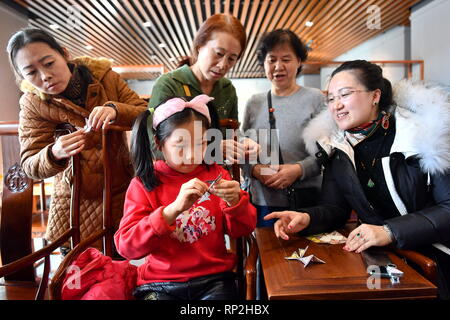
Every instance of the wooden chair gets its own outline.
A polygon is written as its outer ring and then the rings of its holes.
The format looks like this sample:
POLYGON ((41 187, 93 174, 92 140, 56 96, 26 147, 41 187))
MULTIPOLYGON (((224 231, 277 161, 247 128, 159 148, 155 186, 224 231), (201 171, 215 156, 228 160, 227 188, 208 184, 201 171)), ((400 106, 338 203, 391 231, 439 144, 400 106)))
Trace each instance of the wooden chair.
MULTIPOLYGON (((20 166, 20 148, 18 136, 18 122, 0 122, 0 134, 2 149, 3 177, 3 188, 0 213, 0 247, 1 261, 3 265, 10 263, 32 253, 31 232, 31 228, 33 180, 27 177, 20 166)), ((34 281, 35 277, 35 273, 32 266, 27 267, 5 276, 5 281, 20 281, 21 283, 34 281)))
POLYGON ((435 261, 424 255, 415 251, 411 250, 405 250, 394 248, 393 249, 394 252, 408 263, 417 269, 424 277, 435 285, 437 285, 437 266, 435 261))
MULTIPOLYGON (((112 200, 112 161, 111 153, 109 152, 103 152, 104 178, 103 209, 103 229, 99 231, 80 242, 72 248, 58 268, 53 277, 49 287, 50 291, 49 297, 53 300, 61 300, 61 291, 68 267, 74 262, 78 255, 94 244, 96 242, 101 239, 103 240, 103 252, 106 256, 113 257, 113 238, 114 234, 112 216, 112 210, 111 206, 112 200)), ((131 131, 129 127, 110 126, 109 129, 103 130, 103 138, 102 143, 104 151, 111 150, 108 147, 110 143, 110 136, 108 133, 113 130, 118 131, 131 131)))
MULTIPOLYGON (((105 255, 112 256, 113 240, 113 233, 111 211, 111 200, 112 196, 111 191, 112 176, 111 169, 111 156, 109 152, 103 152, 104 170, 104 185, 103 218, 104 224, 102 229, 81 242, 80 239, 80 223, 79 219, 80 215, 80 203, 81 179, 80 163, 78 155, 72 157, 72 178, 73 176, 70 212, 70 227, 64 234, 43 248, 11 262, 4 264, 0 269, 0 278, 9 276, 25 269, 33 268, 33 264, 39 260, 44 259, 44 270, 42 279, 30 282, 35 285, 30 287, 25 291, 23 287, 13 284, 7 288, 10 292, 15 291, 19 293, 9 295, 18 298, 28 297, 36 291, 35 300, 41 300, 45 298, 56 299, 60 299, 61 288, 67 266, 69 266, 79 253, 83 251, 99 239, 103 239, 104 244, 103 249, 105 255), (59 247, 70 240, 73 249, 65 258, 53 277, 50 286, 49 294, 46 293, 48 287, 50 267, 50 255, 59 247)), ((103 130, 103 150, 109 151, 108 145, 110 137, 109 133, 113 130, 124 131, 129 131, 130 128, 111 126, 108 130, 103 130)), ((70 132, 76 129, 68 124, 63 130, 70 132)), ((17 233, 10 239, 18 240, 17 233)), ((31 217, 31 208, 28 216, 31 217)))
MULTIPOLYGON (((238 289, 240 296, 248 300, 255 300, 256 296, 256 264, 258 256, 258 249, 256 240, 253 234, 248 235, 250 236, 234 239, 230 238, 230 243, 231 251, 237 255, 237 262, 236 271, 238 282, 238 289)), ((220 120, 220 126, 229 129, 237 130, 239 127, 238 121, 231 119, 220 120)), ((240 177, 241 177, 239 164, 233 164, 231 167, 233 179, 240 183, 240 177)), ((233 133, 233 139, 237 141, 237 136, 233 133)))

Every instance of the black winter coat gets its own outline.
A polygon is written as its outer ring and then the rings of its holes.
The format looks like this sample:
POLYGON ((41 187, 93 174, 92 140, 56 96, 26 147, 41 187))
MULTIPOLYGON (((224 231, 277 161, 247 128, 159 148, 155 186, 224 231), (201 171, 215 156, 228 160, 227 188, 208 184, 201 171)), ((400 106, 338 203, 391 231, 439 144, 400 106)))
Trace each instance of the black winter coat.
POLYGON ((351 210, 355 210, 362 223, 377 225, 387 224, 391 228, 398 247, 406 249, 419 249, 432 245, 450 255, 450 105, 448 93, 436 87, 428 87, 422 83, 413 83, 409 81, 401 81, 394 89, 394 99, 397 104, 391 111, 395 118, 395 136, 387 156, 381 159, 384 176, 388 191, 398 211, 401 215, 384 220, 371 206, 365 194, 357 175, 354 163, 354 149, 346 139, 344 134, 336 125, 326 109, 312 120, 303 132, 306 148, 311 153, 316 153, 319 147, 326 152, 328 159, 324 167, 321 206, 303 209, 311 215, 310 226, 302 232, 310 234, 332 230, 343 226, 350 216, 351 210))
POLYGON ((432 185, 428 185, 428 175, 421 170, 418 159, 407 159, 400 153, 391 154, 389 160, 395 187, 399 196, 406 207, 408 214, 385 220, 379 216, 368 201, 366 197, 351 160, 345 152, 337 149, 326 163, 323 177, 321 206, 307 208, 303 211, 310 213, 311 219, 309 227, 302 232, 312 234, 330 231, 343 226, 349 218, 352 208, 357 212, 359 220, 363 223, 375 225, 388 224, 394 235, 398 247, 404 249, 412 249, 436 243, 440 243, 450 247, 450 174, 444 174, 438 173, 430 176, 432 185))

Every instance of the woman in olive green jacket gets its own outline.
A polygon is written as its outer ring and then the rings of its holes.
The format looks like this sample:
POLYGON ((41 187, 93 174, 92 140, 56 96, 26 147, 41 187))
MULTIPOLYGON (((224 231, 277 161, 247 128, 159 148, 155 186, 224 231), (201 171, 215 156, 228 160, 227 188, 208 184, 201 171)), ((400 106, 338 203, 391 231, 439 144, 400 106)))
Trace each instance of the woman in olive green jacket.
MULTIPOLYGON (((173 97, 192 97, 202 94, 206 94, 214 98, 209 107, 213 127, 220 128, 219 121, 223 119, 231 119, 238 120, 238 108, 236 91, 230 80, 224 78, 225 74, 234 66, 244 50, 246 45, 246 36, 244 28, 238 19, 230 15, 224 14, 215 14, 206 20, 199 29, 193 42, 192 55, 180 62, 179 68, 163 75, 157 80, 153 88, 149 108, 155 108, 163 102, 173 97)), ((249 156, 258 152, 259 146, 252 140, 245 138, 237 142, 230 139, 222 141, 222 148, 225 158, 231 162, 243 160, 245 156, 249 156)))

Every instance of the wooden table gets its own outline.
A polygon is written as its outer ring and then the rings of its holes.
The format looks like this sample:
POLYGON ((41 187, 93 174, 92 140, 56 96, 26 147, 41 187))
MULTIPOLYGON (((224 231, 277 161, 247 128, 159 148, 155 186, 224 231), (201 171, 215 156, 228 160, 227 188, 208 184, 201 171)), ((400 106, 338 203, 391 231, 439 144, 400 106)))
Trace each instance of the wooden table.
POLYGON ((292 236, 290 240, 277 239, 272 227, 256 229, 256 235, 267 294, 269 300, 286 299, 431 299, 437 297, 437 288, 393 253, 389 253, 390 258, 404 274, 399 284, 391 284, 390 280, 382 278, 380 284, 380 289, 369 289, 367 285, 368 275, 366 271, 366 266, 361 255, 343 250, 344 244, 331 245, 327 244, 318 244, 299 236, 292 236), (325 264, 309 264, 305 269, 301 262, 293 260, 286 260, 285 257, 289 256, 299 248, 304 248, 309 245, 306 255, 313 254, 326 262, 325 264))

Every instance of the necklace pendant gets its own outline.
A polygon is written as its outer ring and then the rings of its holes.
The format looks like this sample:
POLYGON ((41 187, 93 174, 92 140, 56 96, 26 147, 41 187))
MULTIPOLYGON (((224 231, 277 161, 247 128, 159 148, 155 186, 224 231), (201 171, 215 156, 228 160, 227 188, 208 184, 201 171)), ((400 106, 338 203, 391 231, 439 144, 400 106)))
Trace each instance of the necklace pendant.
POLYGON ((367 184, 367 185, 369 188, 373 188, 375 185, 375 183, 371 180, 373 179, 369 179, 369 180, 367 184))

